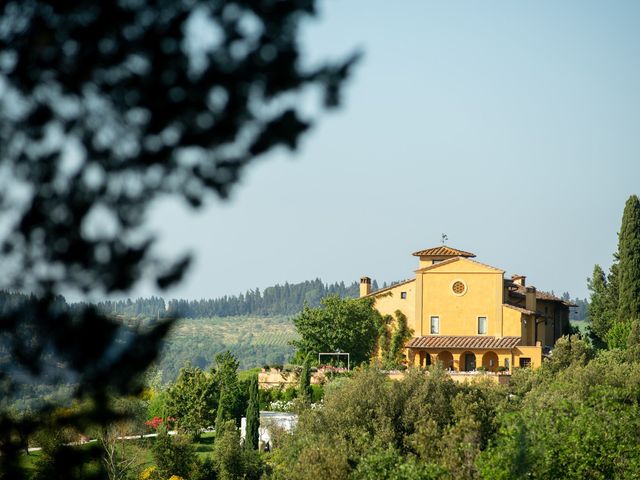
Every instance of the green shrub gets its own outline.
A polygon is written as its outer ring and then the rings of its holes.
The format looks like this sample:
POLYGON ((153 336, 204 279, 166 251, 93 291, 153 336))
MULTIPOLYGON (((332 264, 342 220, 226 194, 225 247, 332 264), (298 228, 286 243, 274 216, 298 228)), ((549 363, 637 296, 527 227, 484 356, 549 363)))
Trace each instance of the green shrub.
POLYGON ((214 446, 214 462, 216 469, 218 479, 223 480, 234 480, 238 479, 255 480, 260 479, 264 470, 264 465, 257 451, 242 448, 240 441, 240 434, 233 421, 227 421, 222 424, 217 434, 214 446))
POLYGON ((316 403, 322 400, 324 396, 324 389, 322 385, 320 385, 314 384, 316 385, 311 385, 311 403, 316 403))
POLYGON ((198 461, 195 466, 191 475, 190 480, 215 480, 217 477, 217 471, 214 462, 211 458, 207 457, 202 461, 198 461))
POLYGON ((156 464, 158 473, 164 478, 168 478, 175 475, 185 478, 189 478, 197 465, 197 460, 195 448, 189 438, 181 435, 169 436, 165 429, 160 429, 152 450, 153 457, 156 464))
POLYGON ((147 407, 147 420, 153 419, 154 417, 165 418, 167 417, 166 406, 168 395, 166 391, 153 391, 147 407))
POLYGON ((277 400, 290 401, 298 397, 298 389, 294 386, 287 386, 282 395, 282 398, 281 398, 277 400))

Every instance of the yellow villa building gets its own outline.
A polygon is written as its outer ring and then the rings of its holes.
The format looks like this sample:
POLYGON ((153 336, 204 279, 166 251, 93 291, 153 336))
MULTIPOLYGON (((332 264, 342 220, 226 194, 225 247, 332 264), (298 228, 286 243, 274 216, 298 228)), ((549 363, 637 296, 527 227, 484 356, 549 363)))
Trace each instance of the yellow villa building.
POLYGON ((418 366, 426 366, 440 362, 448 369, 456 371, 474 371, 481 367, 489 371, 511 371, 515 367, 539 367, 544 355, 549 353, 558 338, 567 333, 569 328, 569 309, 572 305, 553 295, 526 285, 526 277, 519 275, 504 279, 505 271, 473 260, 474 254, 443 245, 413 253, 419 260, 419 267, 415 272, 415 277, 372 293, 370 277, 362 277, 360 283, 360 297, 371 296, 375 298, 375 307, 382 315, 393 315, 399 309, 407 318, 408 327, 413 331, 413 338, 405 345, 408 363, 418 366))

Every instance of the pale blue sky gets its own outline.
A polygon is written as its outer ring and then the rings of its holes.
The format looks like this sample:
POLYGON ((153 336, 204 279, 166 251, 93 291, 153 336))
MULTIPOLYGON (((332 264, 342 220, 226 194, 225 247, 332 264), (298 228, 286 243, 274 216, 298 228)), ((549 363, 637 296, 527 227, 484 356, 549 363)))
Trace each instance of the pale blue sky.
MULTIPOLYGON (((322 17, 303 31, 309 58, 313 60, 362 48, 366 54, 345 91, 344 108, 325 116, 294 155, 277 153, 250 168, 228 203, 213 202, 197 215, 173 202, 163 202, 154 209, 150 223, 162 233, 161 250, 173 254, 191 249, 197 259, 184 283, 162 296, 196 298, 235 294, 252 288, 319 277, 328 282, 353 281, 365 273, 381 282, 409 278, 418 264, 412 252, 438 244, 443 231, 449 236, 449 245, 477 253, 477 260, 528 276, 528 282, 541 289, 587 296, 586 281, 595 263, 610 264, 624 203, 630 194, 640 193, 640 2, 538 1, 418 1, 338 0, 322 3, 322 17)), ((153 293, 144 287, 137 294, 153 293)))

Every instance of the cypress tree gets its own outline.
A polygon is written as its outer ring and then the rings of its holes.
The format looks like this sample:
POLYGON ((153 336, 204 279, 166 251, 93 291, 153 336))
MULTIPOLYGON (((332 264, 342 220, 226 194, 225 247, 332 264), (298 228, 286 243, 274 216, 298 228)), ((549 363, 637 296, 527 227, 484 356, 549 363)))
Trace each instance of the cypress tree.
POLYGON ((640 361, 640 319, 633 319, 631 322, 630 331, 627 340, 627 353, 626 351, 627 360, 631 362, 636 362, 640 361))
POLYGON ((617 313, 612 307, 611 303, 610 286, 603 270, 599 265, 595 265, 592 278, 588 280, 588 287, 591 293, 588 312, 588 316, 590 323, 590 335, 596 346, 604 346, 607 334, 611 327, 616 317, 617 313))
POLYGON ((626 322, 636 318, 640 318, 640 201, 636 195, 632 195, 627 201, 624 210, 619 238, 618 254, 619 258, 618 273, 618 290, 618 321, 626 322))
POLYGON ((254 375, 251 379, 249 390, 249 400, 246 415, 246 428, 244 445, 247 450, 255 450, 258 448, 259 434, 259 425, 260 421, 259 416, 259 401, 258 380, 258 376, 254 375))
POLYGON ((224 425, 227 420, 233 419, 233 415, 232 411, 233 409, 232 400, 226 388, 223 387, 221 390, 216 414, 216 418, 215 425, 216 435, 221 432, 224 425))
POLYGON ((308 354, 305 359, 302 366, 302 370, 300 375, 299 396, 307 403, 311 401, 312 394, 311 383, 310 359, 310 355, 308 354))

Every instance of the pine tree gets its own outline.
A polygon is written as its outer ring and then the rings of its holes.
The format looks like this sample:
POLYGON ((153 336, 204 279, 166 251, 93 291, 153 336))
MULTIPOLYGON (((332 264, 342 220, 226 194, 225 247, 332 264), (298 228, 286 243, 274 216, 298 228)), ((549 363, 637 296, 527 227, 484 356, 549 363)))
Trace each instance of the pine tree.
POLYGON ((259 402, 258 379, 257 375, 254 375, 251 379, 249 390, 249 400, 246 415, 246 427, 244 447, 247 449, 255 450, 258 448, 259 434, 259 425, 260 421, 259 416, 259 402))
POLYGON ((312 397, 311 380, 310 355, 308 354, 305 359, 303 363, 301 372, 300 376, 299 395, 306 403, 310 402, 312 397))
POLYGON ((619 238, 618 253, 619 257, 618 312, 618 321, 627 322, 634 318, 640 318, 640 201, 637 195, 633 195, 626 201, 619 238))

